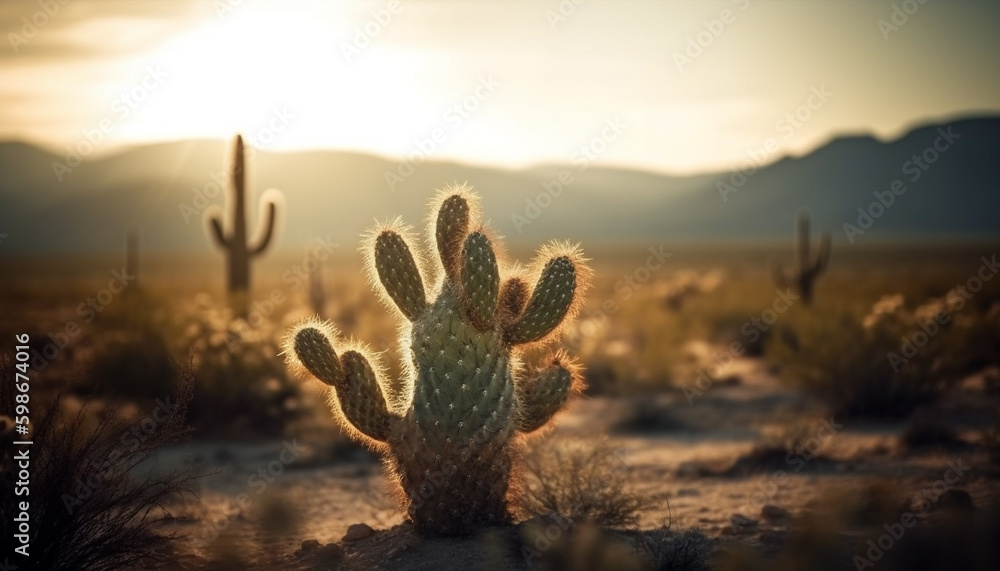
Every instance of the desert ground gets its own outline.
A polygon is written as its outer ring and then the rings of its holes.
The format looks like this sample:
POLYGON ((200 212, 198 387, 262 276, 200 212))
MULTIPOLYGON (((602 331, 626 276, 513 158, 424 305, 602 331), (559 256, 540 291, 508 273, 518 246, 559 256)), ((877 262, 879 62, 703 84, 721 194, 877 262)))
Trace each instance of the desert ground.
MULTIPOLYGON (((250 317, 242 322, 227 311, 219 260, 146 255, 137 279, 103 304, 98 295, 121 264, 115 257, 50 261, 5 260, 3 338, 29 332, 38 359, 31 380, 33 419, 61 415, 53 431, 75 429, 68 449, 105 427, 91 454, 98 458, 124 445, 129 430, 146 444, 126 475, 128 481, 158 482, 182 471, 177 494, 165 494, 129 524, 149 517, 155 546, 127 565, 133 568, 196 569, 558 569, 853 569, 990 569, 1000 561, 994 540, 1000 524, 1000 280, 986 280, 981 270, 997 249, 994 244, 912 247, 835 245, 829 271, 818 279, 811 304, 774 283, 768 262, 791 260, 787 244, 677 244, 628 244, 586 251, 597 274, 585 308, 557 342, 585 366, 588 389, 556 417, 554 428, 526 442, 513 523, 462 538, 422 538, 406 520, 377 454, 348 440, 329 414, 327 389, 314 379, 292 377, 284 363, 282 340, 292 326, 318 310, 346 336, 360 339, 381 352, 390 379, 400 375, 397 323, 364 281, 360 256, 348 254, 323 262, 322 302, 310 304, 308 283, 289 278, 302 256, 274 256, 255 266, 250 317), (158 420, 157 408, 176 398, 187 405, 182 425, 158 420), (670 252, 662 263, 649 252, 670 252), (929 330, 935 315, 949 318, 929 330)), ((85 498, 77 491, 95 459, 82 457, 75 474, 40 473, 54 497, 74 496, 82 507, 50 516, 61 521, 90 514, 109 494, 99 489, 85 498)), ((510 254, 526 261, 530 249, 510 254)), ((109 533, 92 524, 85 533, 109 533)))

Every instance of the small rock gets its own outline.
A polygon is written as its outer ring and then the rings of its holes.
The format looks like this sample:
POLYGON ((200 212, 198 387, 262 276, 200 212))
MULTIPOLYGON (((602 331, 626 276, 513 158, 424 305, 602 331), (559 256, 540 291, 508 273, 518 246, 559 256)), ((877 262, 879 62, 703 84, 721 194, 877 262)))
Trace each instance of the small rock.
POLYGON ((700 491, 696 489, 692 488, 682 488, 677 491, 676 495, 678 498, 689 497, 696 497, 701 495, 700 491))
POLYGON ((757 521, 741 514, 732 514, 730 521, 732 530, 734 534, 750 533, 756 529, 758 525, 757 521))
POLYGON ((696 463, 688 461, 690 462, 684 462, 679 465, 676 471, 676 476, 679 478, 693 478, 700 477, 703 467, 696 463))
POLYGON ((343 558, 344 554, 343 548, 339 545, 335 543, 331 543, 324 546, 317 551, 317 555, 320 560, 329 562, 338 561, 343 558))
POLYGON ((942 509, 955 512, 970 512, 974 510, 974 505, 970 494, 966 491, 962 489, 951 489, 944 492, 940 497, 938 501, 939 507, 942 509))
POLYGON ((758 539, 762 544, 770 546, 777 546, 785 543, 785 534, 783 533, 772 530, 768 530, 761 533, 758 537, 758 539))
POLYGON ((765 520, 771 522, 784 521, 790 517, 789 511, 779 506, 768 504, 761 507, 761 517, 765 520))
POLYGON ((302 542, 300 547, 300 551, 304 553, 310 552, 319 549, 321 544, 318 540, 314 539, 307 539, 302 542))
POLYGON ((679 478, 698 478, 709 477, 716 475, 713 467, 708 465, 703 462, 695 461, 688 461, 680 464, 676 470, 676 476, 679 478))
POLYGON ((345 542, 352 542, 367 538, 374 534, 374 530, 368 525, 363 523, 353 524, 348 528, 346 535, 341 540, 345 542))
POLYGON ((720 387, 730 387, 737 386, 741 385, 743 381, 741 376, 737 374, 732 374, 719 379, 715 381, 714 385, 720 387))

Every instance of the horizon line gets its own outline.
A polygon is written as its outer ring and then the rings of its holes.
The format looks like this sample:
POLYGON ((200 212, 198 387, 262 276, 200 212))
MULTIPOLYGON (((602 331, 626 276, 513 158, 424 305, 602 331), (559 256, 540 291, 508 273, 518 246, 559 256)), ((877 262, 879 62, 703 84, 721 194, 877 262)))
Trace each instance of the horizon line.
MULTIPOLYGON (((806 157, 839 140, 869 138, 881 144, 890 144, 901 140, 913 132, 930 127, 966 121, 985 120, 1000 120, 1000 112, 993 110, 981 110, 947 114, 938 119, 930 117, 915 121, 891 134, 881 136, 871 130, 843 130, 829 134, 807 150, 798 153, 786 152, 759 164, 758 168, 768 167, 786 160, 806 157)), ((174 144, 219 142, 225 145, 240 133, 234 133, 231 138, 215 137, 204 137, 181 139, 168 139, 113 143, 85 158, 84 162, 98 162, 142 149, 174 144)), ((618 170, 680 179, 734 172, 740 169, 740 163, 709 169, 686 171, 658 169, 644 162, 634 162, 609 161, 590 167, 595 169, 618 170)), ((514 165, 486 160, 472 160, 442 154, 442 156, 427 156, 424 163, 451 164, 468 168, 485 168, 513 172, 523 172, 545 167, 555 167, 572 164, 568 161, 554 161, 542 160, 514 165)), ((375 158, 391 162, 405 160, 403 156, 388 155, 372 149, 346 148, 318 146, 293 146, 278 148, 256 147, 259 152, 277 155, 287 155, 314 152, 353 154, 375 158)), ((0 145, 17 144, 28 146, 57 157, 62 149, 56 149, 55 145, 28 137, 0 139, 0 145)), ((773 136, 761 141, 762 145, 773 136)))

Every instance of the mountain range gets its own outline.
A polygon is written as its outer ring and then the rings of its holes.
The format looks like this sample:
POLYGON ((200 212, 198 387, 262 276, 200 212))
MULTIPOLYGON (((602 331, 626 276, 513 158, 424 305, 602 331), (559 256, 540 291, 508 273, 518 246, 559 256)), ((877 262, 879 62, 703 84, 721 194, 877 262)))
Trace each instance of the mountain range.
MULTIPOLYGON (((484 212, 495 230, 515 244, 558 238, 593 241, 660 240, 749 240, 790 238, 796 212, 805 209, 812 215, 813 227, 830 229, 836 241, 856 242, 995 239, 1000 236, 1000 117, 976 117, 917 127, 896 140, 884 141, 865 135, 836 137, 805 156, 786 156, 761 165, 749 157, 742 170, 679 177, 637 170, 568 164, 548 164, 517 170, 443 162, 430 157, 401 181, 388 175, 401 173, 398 160, 346 151, 256 152, 249 162, 249 229, 257 229, 257 197, 267 188, 279 188, 285 196, 277 247, 293 250, 321 237, 349 246, 374 221, 401 217, 422 227, 432 190, 454 182, 469 182, 483 197, 484 212), (862 232, 844 231, 846 222, 862 232)), ((120 252, 129 223, 139 227, 144 247, 155 251, 208 251, 203 216, 207 204, 223 205, 225 198, 216 183, 228 180, 223 167, 230 161, 231 141, 201 140, 141 145, 72 167, 65 157, 19 141, 0 143, 0 230, 0 251, 10 254, 120 252)))

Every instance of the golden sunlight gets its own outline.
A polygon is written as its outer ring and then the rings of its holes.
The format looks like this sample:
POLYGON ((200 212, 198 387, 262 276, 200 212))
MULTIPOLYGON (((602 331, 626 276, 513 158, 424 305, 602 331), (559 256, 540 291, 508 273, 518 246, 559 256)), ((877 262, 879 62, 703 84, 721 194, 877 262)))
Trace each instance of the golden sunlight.
POLYGON ((1000 1, 680 0, 26 0, 0 3, 0 125, 0 544, 0 568, 63 570, 507 570, 728 569, 1000 570, 1000 192, 1000 1))
MULTIPOLYGON (((392 101, 400 80, 409 75, 406 54, 387 54, 374 48, 350 63, 342 55, 344 41, 349 41, 354 26, 344 25, 352 19, 328 7, 309 5, 307 9, 288 11, 257 4, 251 4, 207 21, 189 32, 173 37, 142 58, 160 67, 166 77, 148 105, 143 105, 122 129, 123 139, 148 140, 197 137, 218 138, 241 132, 257 147, 284 149, 330 144, 330 131, 343 134, 339 143, 346 146, 371 144, 363 136, 373 122, 404 122, 403 109, 392 101), (357 140, 346 140, 353 134, 357 140)), ((406 93, 411 105, 419 105, 423 96, 416 90, 406 93)))

